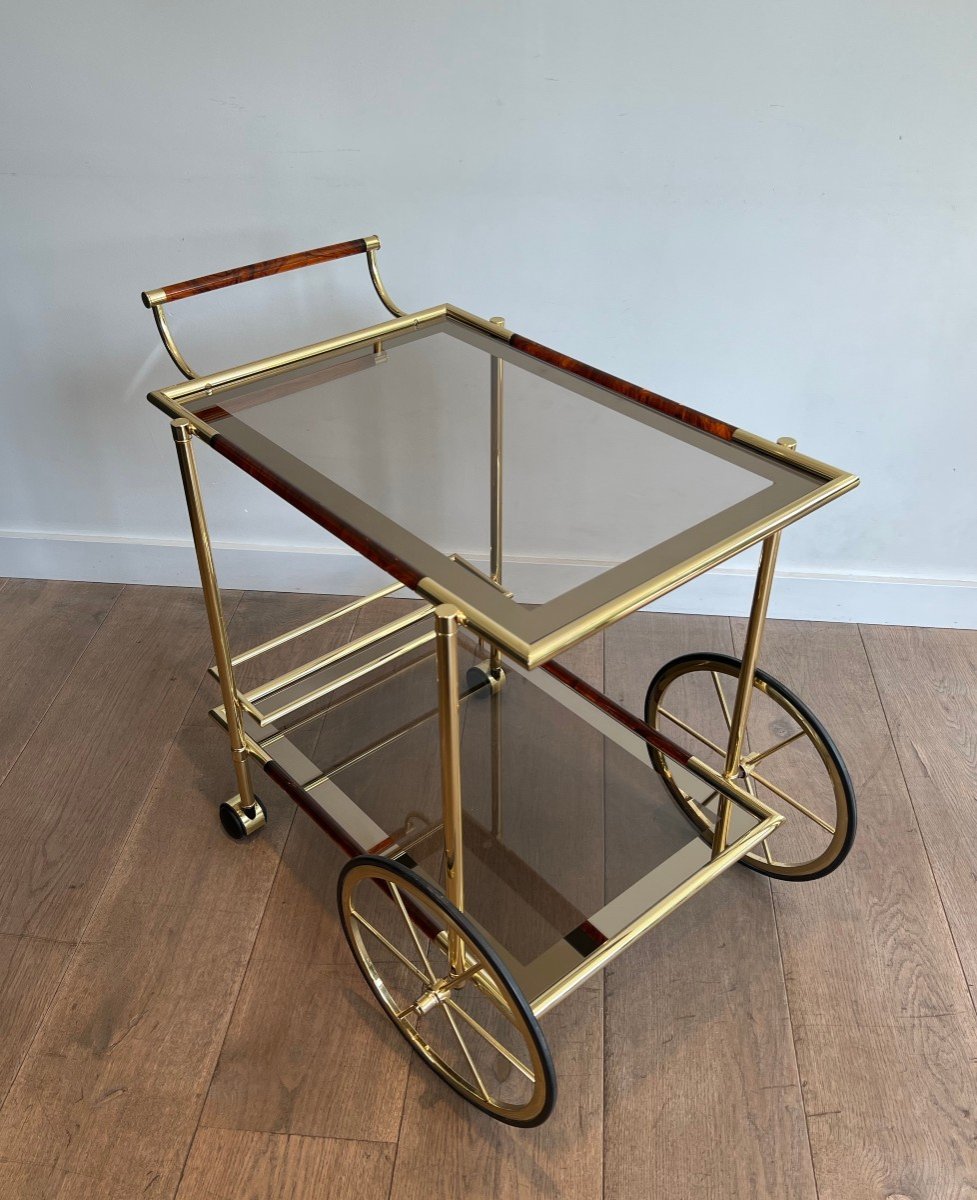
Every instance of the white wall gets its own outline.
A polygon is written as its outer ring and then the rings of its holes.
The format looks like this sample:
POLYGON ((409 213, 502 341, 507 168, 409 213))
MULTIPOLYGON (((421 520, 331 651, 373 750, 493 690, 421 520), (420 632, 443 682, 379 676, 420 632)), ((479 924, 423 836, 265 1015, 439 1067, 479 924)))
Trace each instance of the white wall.
MULTIPOLYGON (((969 2, 810 0, 436 3, 354 5, 288 0, 275 5, 91 0, 88 4, 7 4, 0 76, 4 113, 0 170, 3 408, 0 573, 184 581, 192 570, 168 427, 143 396, 175 379, 137 294, 142 288, 292 250, 378 231, 386 281, 401 306, 419 307, 449 299, 581 358, 770 437, 793 433, 806 451, 862 474, 862 488, 786 536, 777 609, 798 616, 977 625, 974 459, 977 303, 976 10, 969 2)), ((367 323, 377 312, 360 259, 191 300, 173 310, 189 359, 200 369, 225 365, 367 323)), ((273 551, 322 546, 320 533, 225 466, 207 467, 222 504, 214 522, 231 582, 341 590, 362 585, 350 557, 273 551)), ((725 612, 742 607, 744 579, 730 571, 675 604, 725 612)))

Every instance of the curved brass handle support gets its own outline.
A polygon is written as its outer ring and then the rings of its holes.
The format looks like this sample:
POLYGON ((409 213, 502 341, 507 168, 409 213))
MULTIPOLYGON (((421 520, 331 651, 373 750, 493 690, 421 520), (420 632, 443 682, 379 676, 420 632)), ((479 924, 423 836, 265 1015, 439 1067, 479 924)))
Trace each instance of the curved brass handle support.
POLYGON ((193 371, 177 346, 168 325, 165 312, 164 305, 162 303, 152 305, 152 313, 163 344, 176 366, 189 381, 198 377, 197 373, 193 371))
POLYGON ((188 280, 143 292, 141 301, 151 310, 163 344, 174 363, 188 380, 198 378, 177 346, 168 325, 164 304, 251 280, 285 272, 307 266, 361 254, 367 255, 370 277, 377 295, 387 310, 397 317, 407 315, 391 299, 380 277, 376 256, 381 244, 378 236, 366 237, 264 261, 188 280))
POLYGON ((367 252, 367 259, 370 276, 375 290, 380 300, 390 313, 396 317, 402 317, 407 314, 393 302, 386 289, 380 276, 377 261, 377 252, 380 247, 380 241, 378 237, 367 238, 368 245, 367 252))

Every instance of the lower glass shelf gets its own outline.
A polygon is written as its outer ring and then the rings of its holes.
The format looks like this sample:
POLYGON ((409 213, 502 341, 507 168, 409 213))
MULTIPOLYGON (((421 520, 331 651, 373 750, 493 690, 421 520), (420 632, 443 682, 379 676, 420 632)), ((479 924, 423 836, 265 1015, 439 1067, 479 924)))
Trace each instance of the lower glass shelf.
MULTIPOLYGON (((493 692, 480 669, 485 649, 463 637, 460 647, 462 679, 468 679, 461 710, 465 911, 491 939, 537 1013, 541 1013, 768 835, 781 819, 737 788, 723 788, 733 802, 728 847, 718 858, 679 809, 662 775, 652 766, 645 740, 544 670, 528 671, 506 661, 503 686, 493 692)), ((443 881, 437 696, 434 658, 427 647, 405 663, 401 659, 331 696, 327 707, 293 723, 287 733, 249 721, 247 732, 270 758, 266 770, 351 853, 369 852, 401 859, 440 886, 443 881)), ((716 782, 692 763, 668 762, 677 783, 704 804, 719 804, 716 782)))

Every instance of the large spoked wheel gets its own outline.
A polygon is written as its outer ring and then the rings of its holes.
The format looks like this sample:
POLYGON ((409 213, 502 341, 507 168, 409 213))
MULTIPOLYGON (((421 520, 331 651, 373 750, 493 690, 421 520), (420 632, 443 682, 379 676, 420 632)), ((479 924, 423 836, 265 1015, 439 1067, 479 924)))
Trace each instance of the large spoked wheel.
MULTIPOLYGON (((848 771, 830 736, 808 707, 782 684, 762 670, 757 670, 743 751, 734 781, 786 817, 784 823, 740 862, 754 870, 780 879, 811 880, 835 871, 850 851, 856 831, 856 802, 848 771)), ((742 663, 734 657, 710 652, 680 656, 660 669, 649 686, 645 708, 646 722, 721 772, 724 768, 731 716, 742 663)), ((652 762, 680 807, 707 840, 712 840, 718 809, 718 795, 694 799, 680 769, 649 745, 652 762)))
POLYGON ((338 887, 339 910, 347 940, 370 988, 398 1030, 429 1067, 467 1101, 502 1122, 523 1127, 539 1125, 549 1116, 556 1098, 555 1075, 550 1053, 536 1017, 503 962, 478 930, 434 885, 401 863, 378 856, 352 858, 341 871, 338 887), (448 936, 458 935, 465 952, 465 970, 453 975, 448 958, 448 936))

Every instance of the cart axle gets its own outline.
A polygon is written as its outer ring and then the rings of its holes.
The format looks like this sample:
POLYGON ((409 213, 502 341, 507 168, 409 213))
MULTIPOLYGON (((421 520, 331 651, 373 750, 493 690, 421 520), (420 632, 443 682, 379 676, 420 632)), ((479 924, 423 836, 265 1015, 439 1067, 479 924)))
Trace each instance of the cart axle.
POLYGON ((444 1003, 453 988, 451 981, 447 980, 422 994, 406 1012, 414 1012, 419 1016, 423 1016, 431 1012, 436 1007, 444 1003))

